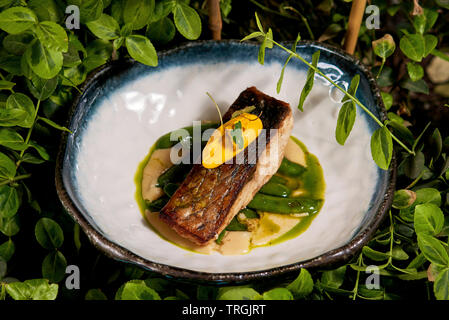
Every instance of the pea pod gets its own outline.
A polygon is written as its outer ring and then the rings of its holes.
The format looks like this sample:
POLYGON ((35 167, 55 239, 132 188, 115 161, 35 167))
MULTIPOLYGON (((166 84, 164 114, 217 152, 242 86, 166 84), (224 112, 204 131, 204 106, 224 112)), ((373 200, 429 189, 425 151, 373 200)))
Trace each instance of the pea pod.
POLYGON ((246 218, 250 219, 259 218, 259 216, 257 212, 253 210, 248 208, 241 209, 239 213, 243 213, 244 214, 246 218))
POLYGON ((255 210, 259 210, 269 212, 285 214, 300 213, 305 213, 314 214, 318 212, 324 200, 311 199, 307 198, 283 198, 257 193, 254 197, 252 201, 248 205, 248 207, 255 210))
POLYGON ((169 183, 179 182, 182 181, 190 170, 191 169, 191 165, 183 164, 178 164, 180 165, 175 165, 166 170, 164 173, 159 176, 158 181, 158 186, 163 188, 169 183))
POLYGON ((165 196, 151 202, 149 201, 146 202, 146 208, 152 212, 157 212, 161 210, 166 204, 169 200, 169 198, 165 196))
POLYGON ((175 183, 168 183, 164 186, 163 190, 168 197, 170 197, 175 193, 179 186, 179 184, 175 183))
POLYGON ((264 194, 276 196, 285 198, 286 197, 290 196, 291 191, 288 187, 282 184, 276 183, 269 181, 259 190, 259 192, 264 194))
MULTIPOLYGON (((170 148, 177 144, 182 139, 179 139, 179 138, 174 141, 172 141, 170 137, 172 133, 176 133, 177 132, 181 133, 184 129, 188 132, 188 136, 183 139, 184 140, 191 140, 192 135, 193 137, 193 132, 194 126, 188 126, 190 127, 185 127, 168 133, 160 137, 155 144, 155 148, 157 149, 170 148)), ((201 124, 201 133, 202 133, 206 130, 212 128, 217 128, 219 124, 217 123, 203 123, 205 124, 201 124)))
POLYGON ((278 173, 280 173, 287 176, 294 177, 298 177, 302 175, 307 169, 303 166, 299 164, 293 162, 284 157, 278 170, 278 173))
POLYGON ((286 185, 288 182, 288 180, 282 177, 277 175, 273 175, 268 182, 278 183, 279 184, 286 185))

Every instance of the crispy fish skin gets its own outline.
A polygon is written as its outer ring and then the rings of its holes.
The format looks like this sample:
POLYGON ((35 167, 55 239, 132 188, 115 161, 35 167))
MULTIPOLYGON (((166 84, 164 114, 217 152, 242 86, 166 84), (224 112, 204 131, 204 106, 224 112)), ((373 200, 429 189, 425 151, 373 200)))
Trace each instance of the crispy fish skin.
POLYGON ((288 141, 293 124, 293 117, 290 105, 264 94, 254 87, 251 87, 242 92, 223 117, 224 122, 229 121, 233 113, 248 106, 256 106, 251 113, 259 115, 266 133, 266 142, 263 146, 256 140, 251 143, 245 151, 243 164, 234 163, 225 163, 213 169, 206 169, 200 164, 195 164, 184 181, 173 195, 169 201, 160 212, 160 218, 170 226, 180 235, 199 245, 206 245, 217 237, 239 211, 249 203, 255 194, 270 178, 278 169, 282 160, 285 147, 288 141), (278 129, 272 137, 269 129, 278 129), (256 155, 257 159, 251 159, 250 155, 256 155), (275 154, 270 154, 270 150, 274 150, 275 154))

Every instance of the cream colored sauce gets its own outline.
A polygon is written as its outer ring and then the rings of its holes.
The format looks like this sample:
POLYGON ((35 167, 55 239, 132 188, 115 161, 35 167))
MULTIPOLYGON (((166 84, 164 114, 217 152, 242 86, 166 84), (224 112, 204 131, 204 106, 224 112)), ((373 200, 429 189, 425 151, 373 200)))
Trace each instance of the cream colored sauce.
POLYGON ((161 197, 164 193, 162 189, 157 186, 157 181, 159 176, 165 171, 173 165, 170 159, 170 155, 171 147, 166 149, 158 149, 153 152, 148 162, 143 171, 142 180, 142 196, 144 200, 153 201, 161 197))
MULTIPOLYGON (((209 254, 217 252, 223 255, 241 255, 249 252, 252 246, 260 246, 265 245, 278 238, 289 231, 301 221, 303 214, 289 215, 266 212, 258 212, 262 216, 258 222, 252 221, 248 225, 250 231, 227 231, 219 245, 214 240, 205 246, 199 246, 182 237, 159 218, 159 213, 146 210, 145 212, 148 222, 167 240, 189 250, 205 254, 209 254)), ((156 200, 164 194, 162 189, 156 187, 158 177, 168 168, 172 165, 170 158, 170 149, 157 149, 153 153, 143 171, 142 192, 144 199, 152 201, 156 200)), ((285 149, 285 157, 291 161, 306 167, 306 155, 299 145, 291 138, 290 138, 285 149)), ((303 192, 300 188, 292 192, 292 196, 298 196, 303 192)), ((240 219, 242 223, 245 223, 244 219, 240 219)))

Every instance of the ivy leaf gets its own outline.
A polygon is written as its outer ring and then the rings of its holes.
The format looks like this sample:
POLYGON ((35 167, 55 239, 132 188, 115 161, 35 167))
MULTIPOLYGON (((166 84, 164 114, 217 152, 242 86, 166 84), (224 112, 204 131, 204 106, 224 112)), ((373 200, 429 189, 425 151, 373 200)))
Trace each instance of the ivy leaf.
POLYGON ((292 300, 294 299, 292 294, 288 289, 284 288, 275 288, 270 290, 263 293, 263 300, 292 300))
POLYGON ((417 234, 421 233, 425 233, 431 235, 435 235, 441 232, 444 224, 444 215, 441 209, 437 205, 430 203, 420 204, 415 207, 414 220, 414 224, 415 230, 417 234))
POLYGON ((35 30, 37 36, 41 43, 43 43, 47 48, 52 49, 58 51, 67 52, 68 48, 68 39, 66 31, 58 24, 54 22, 49 21, 45 21, 38 24, 35 30))
POLYGON ((447 268, 441 271, 440 271, 436 279, 435 280, 434 287, 434 291, 435 297, 439 300, 449 300, 449 268, 447 268))
POLYGON ((424 75, 424 71, 421 65, 413 62, 408 62, 407 65, 407 70, 410 77, 412 81, 417 81, 421 79, 424 75))
MULTIPOLYGON (((301 93, 298 105, 298 109, 302 111, 303 111, 303 106, 306 98, 312 89, 314 81, 315 71, 314 69, 309 67, 307 74, 307 79, 303 89, 301 93)), ((316 51, 312 56, 312 64, 316 69, 320 55, 320 51, 316 51)))
POLYGON ((32 280, 27 280, 23 282, 18 282, 8 283, 6 286, 6 290, 9 295, 15 300, 55 300, 57 296, 58 292, 58 284, 49 284, 47 279, 34 279, 32 280))
POLYGON ((424 233, 419 233, 417 236, 418 241, 418 245, 420 249, 428 261, 429 260, 432 264, 441 267, 447 267, 449 264, 449 257, 447 252, 439 240, 432 236, 424 233))
POLYGON ((7 156, 4 154, 0 152, 0 178, 4 180, 9 180, 14 178, 16 174, 16 166, 13 160, 12 160, 7 156))
POLYGON ((403 36, 400 40, 400 47, 403 53, 409 58, 417 62, 421 61, 424 55, 425 49, 425 44, 424 37, 420 34, 408 34, 403 36))
POLYGON ((155 6, 155 0, 126 0, 123 12, 123 17, 125 24, 132 24, 132 29, 137 30, 142 28, 149 23, 150 17, 154 10, 155 6))
POLYGON ((200 37, 201 31, 201 20, 198 14, 194 9, 182 2, 177 2, 173 10, 174 19, 175 25, 177 29, 186 39, 190 40, 194 40, 200 37))
POLYGON ((58 74, 62 67, 63 61, 63 57, 62 52, 51 49, 42 44, 42 41, 36 40, 33 44, 29 46, 25 52, 25 57, 27 62, 29 66, 36 74, 42 78, 46 79, 50 79, 54 77, 58 74))
POLYGON ((125 38, 126 46, 131 57, 140 62, 150 66, 158 66, 158 59, 156 51, 150 40, 144 36, 140 35, 132 35, 125 38))
POLYGON ((44 259, 42 265, 42 276, 47 279, 51 282, 56 283, 61 281, 65 276, 65 272, 67 265, 66 259, 60 251, 56 250, 49 253, 44 259))
POLYGON ((145 281, 141 280, 133 280, 135 281, 130 281, 125 284, 121 290, 119 296, 119 300, 159 300, 161 299, 158 293, 154 290, 146 285, 145 281))
POLYGON ((393 152, 393 145, 392 138, 390 133, 386 127, 379 127, 373 134, 371 138, 371 151, 373 159, 380 168, 384 170, 388 170, 392 158, 393 152))
POLYGON ((286 287, 286 288, 292 292, 296 300, 297 299, 302 298, 308 295, 312 292, 313 288, 314 285, 313 280, 309 272, 305 269, 301 269, 300 273, 296 279, 286 287))
POLYGON ((35 235, 38 242, 43 248, 50 250, 56 249, 62 246, 64 239, 63 231, 62 230, 58 223, 53 220, 49 218, 42 218, 36 223, 35 230, 35 235))
POLYGON ((28 8, 24 7, 13 7, 0 12, 0 29, 2 29, 8 33, 13 34, 19 34, 25 31, 31 27, 38 22, 37 18, 34 12, 28 8))
POLYGON ((22 136, 16 131, 12 129, 7 128, 4 128, 0 129, 0 145, 4 146, 11 149, 20 151, 26 149, 27 147, 22 136))
POLYGON ((120 34, 120 27, 117 21, 112 17, 106 14, 102 14, 98 20, 91 21, 86 24, 89 30, 97 37, 104 40, 112 40, 118 38, 120 34))
POLYGON ((385 59, 392 55, 394 52, 396 48, 396 46, 395 42, 393 38, 390 34, 386 34, 381 38, 372 42, 372 46, 375 54, 380 57, 380 58, 385 59))

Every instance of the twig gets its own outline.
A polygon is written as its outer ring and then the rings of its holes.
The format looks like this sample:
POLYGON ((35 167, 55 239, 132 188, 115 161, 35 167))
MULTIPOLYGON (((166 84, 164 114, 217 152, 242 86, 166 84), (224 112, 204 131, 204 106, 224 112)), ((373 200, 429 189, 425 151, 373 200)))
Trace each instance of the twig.
POLYGON ((349 18, 348 27, 347 32, 345 38, 344 48, 346 52, 352 55, 354 54, 355 49, 357 42, 360 29, 366 5, 366 0, 353 0, 349 18))
POLYGON ((209 0, 208 2, 209 20, 209 29, 211 30, 212 34, 212 39, 215 40, 221 40, 222 22, 219 0, 209 0))

